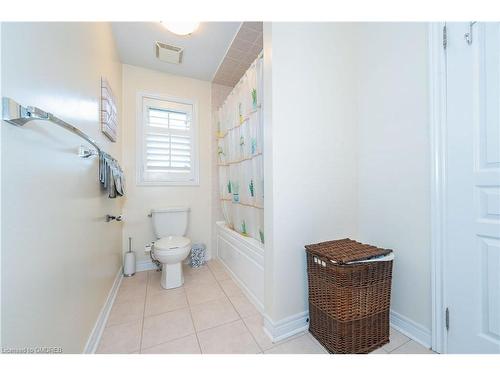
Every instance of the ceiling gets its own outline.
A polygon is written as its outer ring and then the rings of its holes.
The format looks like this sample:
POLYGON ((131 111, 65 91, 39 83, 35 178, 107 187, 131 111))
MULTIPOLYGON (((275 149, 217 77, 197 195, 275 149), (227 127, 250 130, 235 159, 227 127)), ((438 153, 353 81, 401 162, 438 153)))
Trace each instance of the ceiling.
POLYGON ((115 22, 111 25, 122 63, 138 66, 174 74, 208 81, 212 80, 232 41, 240 27, 241 22, 202 22, 199 27, 192 35, 184 36, 178 36, 168 31, 158 22, 115 22), (184 48, 182 63, 178 65, 160 61, 156 58, 155 49, 156 41, 184 48))
POLYGON ((263 49, 263 22, 243 22, 226 55, 214 77, 213 82, 219 84, 231 87, 234 87, 263 49))

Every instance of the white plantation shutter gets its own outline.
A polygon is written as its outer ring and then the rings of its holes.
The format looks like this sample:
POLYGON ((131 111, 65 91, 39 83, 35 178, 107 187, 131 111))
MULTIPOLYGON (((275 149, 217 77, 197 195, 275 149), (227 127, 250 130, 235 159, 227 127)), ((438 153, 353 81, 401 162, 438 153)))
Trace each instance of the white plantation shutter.
POLYGON ((143 97, 143 104, 142 179, 143 183, 196 183, 195 165, 195 136, 193 122, 193 104, 143 97))

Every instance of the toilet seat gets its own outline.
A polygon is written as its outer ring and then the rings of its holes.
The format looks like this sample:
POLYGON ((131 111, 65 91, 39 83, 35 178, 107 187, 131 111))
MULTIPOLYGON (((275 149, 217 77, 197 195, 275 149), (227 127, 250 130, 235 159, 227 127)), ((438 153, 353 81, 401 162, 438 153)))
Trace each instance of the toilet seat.
POLYGON ((170 237, 165 237, 160 239, 154 243, 154 246, 156 250, 163 251, 176 250, 174 249, 184 248, 190 245, 191 242, 189 238, 180 236, 168 236, 170 237))

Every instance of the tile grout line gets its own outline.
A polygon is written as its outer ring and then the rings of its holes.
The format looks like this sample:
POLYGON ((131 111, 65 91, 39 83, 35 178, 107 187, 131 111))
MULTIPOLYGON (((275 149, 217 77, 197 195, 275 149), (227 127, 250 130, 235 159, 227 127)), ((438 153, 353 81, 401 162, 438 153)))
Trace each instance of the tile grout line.
MULTIPOLYGON (((236 308, 229 295, 223 287, 221 282, 228 280, 234 281, 230 275, 228 279, 219 280, 215 275, 215 271, 207 264, 207 268, 219 287, 237 314, 239 318, 235 320, 204 329, 198 331, 194 323, 192 308, 192 306, 188 299, 185 287, 182 287, 184 291, 188 310, 189 310, 191 321, 193 325, 195 335, 200 353, 203 354, 198 334, 203 332, 236 322, 241 320, 246 329, 259 349, 261 349, 259 353, 263 353, 291 341, 292 340, 283 340, 283 342, 277 343, 273 343, 272 347, 265 350, 258 342, 256 338, 245 321, 246 318, 250 318, 261 313, 243 317, 241 314, 236 308)), ((148 293, 153 271, 145 271, 146 273, 145 292, 142 313, 142 317, 139 347, 139 353, 142 354, 142 350, 150 349, 156 346, 161 345, 188 337, 192 335, 192 333, 190 334, 147 347, 143 347, 144 321, 146 317, 145 312, 148 297, 152 297, 155 295, 148 293)), ((407 337, 407 340, 390 351, 388 351, 382 347, 380 348, 387 354, 391 354, 402 347, 414 340, 407 337)), ((184 309, 186 307, 182 307, 176 309, 146 316, 149 317, 156 316, 167 313, 184 309)), ((110 327, 133 323, 133 321, 110 325, 110 327)), ((241 293, 241 288, 236 284, 237 288, 241 293)), ((226 270, 222 269, 222 271, 227 272, 226 270)))
MULTIPOLYGON (((188 308, 188 306, 184 306, 184 307, 175 308, 175 309, 152 314, 146 316, 143 311, 143 318, 147 318, 154 317, 172 312, 188 308)), ((141 318, 139 316, 139 319, 129 320, 124 322, 112 324, 105 327, 115 327, 121 325, 129 324, 135 322, 141 318)))
MULTIPOLYGON (((220 281, 216 279, 213 271, 207 261, 207 266, 212 273, 217 282, 232 305, 240 317, 247 330, 250 334, 257 345, 261 350, 263 354, 267 351, 280 346, 294 339, 303 336, 301 335, 293 338, 282 340, 282 342, 274 343, 272 347, 267 349, 262 348, 249 328, 245 321, 245 319, 239 312, 234 305, 229 296, 224 289, 220 283, 220 281)), ((245 318, 249 318, 256 315, 261 315, 260 312, 257 314, 248 316, 245 318)), ((314 342, 314 344, 319 345, 323 350, 323 347, 318 343, 314 342)), ((234 281, 229 274, 229 280, 234 281)), ((240 290, 241 292, 241 288, 235 283, 240 290)), ((226 270, 223 271, 227 272, 226 270)), ((225 280, 220 280, 223 281, 225 280)))
MULTIPOLYGON (((191 309, 184 286, 180 287, 183 288, 185 295, 186 293, 185 299, 186 297, 187 308, 190 314, 192 324, 194 329, 194 333, 196 336, 197 341, 200 352, 201 354, 201 345, 199 344, 199 340, 196 332, 196 328, 194 324, 194 320, 192 314, 191 309)), ((192 333, 189 334, 165 341, 165 342, 158 343, 154 345, 143 348, 142 347, 142 335, 141 338, 141 351, 142 353, 142 349, 148 349, 161 345, 168 343, 188 337, 192 335, 192 333)), ((183 307, 176 309, 156 314, 148 315, 148 317, 151 317, 156 316, 175 311, 186 309, 186 307, 183 307)), ((149 284, 149 276, 148 278, 148 286, 149 284)), ((147 292, 146 294, 146 299, 147 297, 147 292)))
MULTIPOLYGON (((271 341, 273 346, 265 350, 263 350, 264 355, 265 353, 265 352, 276 348, 281 346, 305 335, 307 334, 305 332, 301 332, 288 338, 286 338, 276 343, 271 341)), ((320 346, 323 348, 321 345, 320 346)))
MULTIPOLYGON (((234 305, 229 296, 224 289, 220 283, 220 281, 216 278, 214 273, 210 267, 207 261, 207 266, 216 281, 229 301, 229 302, 240 318, 240 319, 252 338, 254 342, 261 351, 260 353, 264 353, 263 349, 259 344, 245 322, 244 318, 241 315, 234 305)), ((229 279, 233 281, 234 282, 230 276, 229 279)), ((239 287, 238 285, 238 289, 240 289, 239 287)))
MULTIPOLYGON (((230 297, 226 292, 222 286, 219 280, 216 279, 214 274, 211 268, 209 267, 208 267, 214 276, 214 277, 225 295, 237 313, 240 317, 240 319, 244 322, 245 317, 242 316, 232 301, 230 297)), ((245 298, 247 297, 245 295, 239 286, 232 278, 228 273, 230 279, 225 279, 227 280, 231 280, 237 287, 245 298)), ((247 316, 246 318, 248 318, 257 315, 262 315, 257 309, 257 314, 247 316)), ((253 306, 253 304, 249 299, 249 301, 253 306)), ((223 271, 227 273, 226 269, 223 271)), ((221 280, 221 281, 225 281, 226 280, 221 280)))
MULTIPOLYGON (((147 279, 145 284, 146 292, 144 296, 144 304, 142 316, 139 318, 142 319, 141 324, 141 329, 139 346, 138 350, 140 354, 142 338, 142 332, 144 321, 144 312, 146 297, 147 291, 147 287, 149 275, 147 275, 147 279)), ((137 321, 138 320, 130 320, 130 321, 119 323, 113 324, 108 326, 107 324, 106 329, 110 327, 116 327, 122 325, 128 325, 137 321)), ((124 287, 123 282, 117 292, 118 294, 124 287)), ((114 308, 116 304, 117 305, 126 304, 124 301, 123 303, 119 303, 117 304, 113 303, 112 308, 114 308)), ((126 354, 134 353, 136 351, 133 351, 126 354)))
MULTIPOLYGON (((388 345, 390 343, 388 343, 381 347, 381 349, 385 351, 388 355, 389 354, 398 349, 409 342, 413 340, 412 339, 403 334, 397 330, 396 330, 398 333, 407 338, 407 340, 401 344, 397 346, 391 350, 389 351, 385 349, 384 350, 384 346, 388 345)), ((389 339, 390 337, 390 332, 389 334, 389 339)))
MULTIPOLYGON (((184 286, 182 287, 184 292, 186 301, 198 346, 200 353, 203 354, 199 338, 199 334, 208 330, 214 329, 229 324, 234 323, 241 320, 246 330, 250 335, 254 343, 260 351, 257 353, 264 353, 267 351, 280 346, 292 340, 283 340, 283 342, 277 343, 273 343, 272 347, 266 350, 261 346, 245 321, 246 318, 251 318, 261 314, 259 313, 243 317, 232 302, 228 293, 222 286, 222 281, 231 280, 234 284, 234 281, 229 274, 229 278, 222 280, 218 280, 215 276, 215 272, 211 267, 207 265, 208 270, 217 283, 215 283, 222 291, 224 296, 229 302, 237 314, 238 318, 232 321, 224 323, 198 331, 195 327, 192 309, 194 305, 190 303, 184 286)), ((144 326, 146 316, 145 315, 145 310, 148 298, 153 298, 155 294, 154 293, 150 293, 154 271, 146 271, 145 291, 143 303, 141 328, 139 344, 139 353, 143 354, 142 351, 161 345, 188 337, 192 335, 192 333, 146 347, 143 347, 144 326)), ((180 308, 147 316, 148 317, 161 315, 167 313, 184 309, 185 307, 180 308)), ((389 354, 411 341, 411 338, 407 341, 393 349, 391 352, 386 352, 389 354)), ((114 325, 128 324, 132 323, 132 321, 114 325)), ((236 284, 237 288, 241 293, 241 288, 236 284)))
MULTIPOLYGON (((213 329, 218 328, 227 324, 233 323, 242 319, 238 319, 233 321, 224 323, 208 328, 203 329, 199 331, 196 331, 196 328, 193 323, 193 325, 195 328, 195 332, 194 334, 197 336, 197 332, 202 333, 209 330, 213 329)), ((144 349, 148 349, 157 346, 172 342, 177 340, 191 336, 194 333, 192 333, 186 335, 172 339, 144 348, 144 349)), ((201 350, 201 344, 200 346, 200 352, 201 350)), ((198 336, 197 339, 198 341, 198 336)))
MULTIPOLYGON (((143 314, 143 318, 147 318, 156 316, 184 309, 186 308, 186 306, 178 307, 171 310, 163 311, 152 314, 146 315, 146 310, 144 305, 143 314)), ((236 312, 241 319, 244 319, 239 313, 235 306, 233 305, 229 296, 224 290, 219 283, 219 286, 226 297, 234 308, 236 312)), ((138 320, 130 320, 119 323, 115 323, 107 326, 108 327, 112 327, 124 324, 130 324, 138 320)), ((191 309, 191 305, 189 302, 186 291, 185 286, 182 287, 186 296, 187 307, 191 309)), ((204 302, 196 304, 192 306, 200 305, 204 303, 217 300, 215 299, 209 300, 204 302)), ((113 304, 113 306, 117 305, 121 305, 123 304, 128 305, 129 303, 122 302, 117 304, 113 304)), ((148 295, 147 290, 147 283, 146 288, 145 299, 147 300, 148 295)), ((156 294, 160 294, 163 292, 161 291, 150 295, 153 296, 156 294)), ((217 283, 219 282, 214 278, 217 283)), ((205 330, 208 328, 204 329, 205 330)))
POLYGON ((150 279, 150 275, 151 277, 150 271, 146 271, 147 273, 146 291, 144 301, 143 311, 142 318, 142 322, 140 340, 139 353, 142 354, 142 345, 144 329, 145 313, 146 302, 148 297, 148 290, 150 279))
MULTIPOLYGON (((214 273, 211 268, 207 265, 210 271, 216 280, 223 292, 226 296, 232 306, 240 318, 240 319, 252 338, 254 342, 260 350, 260 353, 264 353, 264 349, 260 346, 255 337, 249 328, 244 319, 241 315, 239 311, 238 311, 228 295, 220 283, 220 281, 216 278, 214 273)), ((235 282, 234 281, 229 274, 229 280, 233 281, 233 283, 235 282)), ((238 285, 238 289, 240 289, 238 285)), ((223 270, 226 272, 228 271, 223 270)))
MULTIPOLYGON (((413 340, 409 339, 408 340, 396 347, 390 351, 388 351, 384 349, 388 355, 389 354, 390 354, 396 350, 400 348, 413 340)), ((383 347, 382 348, 383 350, 383 347)))
MULTIPOLYGON (((198 332, 194 323, 192 312, 192 306, 189 302, 189 300, 186 295, 187 309, 189 310, 194 329, 194 334, 195 334, 200 351, 203 355, 201 348, 201 345, 199 341, 198 332)), ((161 345, 193 335, 191 333, 184 336, 176 338, 147 347, 143 349, 149 349, 156 346, 161 345)), ((181 310, 186 308, 185 306, 180 308, 156 314, 149 315, 146 317, 151 317, 156 316, 175 311, 181 310)), ((226 324, 233 323, 239 319, 233 321, 224 323, 208 328, 198 331, 203 332, 213 328, 217 328, 226 324)), ((207 265, 207 269, 211 272, 211 270, 207 265)), ((205 301, 204 303, 213 301, 215 300, 205 301)), ((239 315, 236 309, 235 310, 239 317, 239 315)), ((142 342, 141 344, 141 351, 142 349, 142 342)), ((218 282, 214 277, 215 281, 218 282)), ((224 291, 221 286, 222 291, 224 291)), ((242 320, 241 318, 238 320, 242 320)), ((185 287, 184 288, 185 291, 185 287)))
POLYGON ((237 319, 235 320, 219 324, 212 327, 206 328, 199 331, 200 333, 204 333, 206 331, 213 329, 218 328, 222 326, 236 322, 242 319, 237 319))
MULTIPOLYGON (((216 278, 214 273, 213 271, 207 263, 207 266, 218 285, 226 297, 233 308, 236 312, 240 318, 240 320, 243 320, 243 318, 231 300, 229 296, 224 289, 220 283, 220 281, 216 278)), ((234 282, 232 279, 232 278, 229 279, 233 281, 234 282)))
POLYGON ((192 312, 191 305, 189 301, 189 299, 186 291, 186 299, 188 306, 188 308, 193 326, 195 335, 200 353, 200 354, 204 354, 202 350, 198 335, 192 312))
MULTIPOLYGON (((216 280, 219 284, 222 290, 222 291, 226 296, 229 301, 230 305, 231 304, 243 323, 243 324, 252 337, 253 341, 257 344, 257 346, 260 350, 261 353, 264 353, 264 349, 259 343, 245 321, 245 319, 236 308, 236 307, 233 302, 220 283, 220 281, 216 279, 216 280)), ((234 281, 230 275, 228 280, 232 280, 234 284, 234 281)), ((212 273, 213 274, 212 268, 208 267, 212 273)), ((241 288, 235 283, 239 290, 241 288)), ((247 318, 249 318, 248 315, 247 318)), ((214 277, 215 279, 215 274, 214 277)))
MULTIPOLYGON (((245 318, 242 317, 240 313, 236 308, 231 300, 231 299, 222 286, 215 276, 212 270, 209 265, 208 269, 213 273, 215 279, 220 286, 222 290, 240 318, 243 323, 243 324, 252 337, 252 338, 255 342, 260 350, 261 353, 264 353, 265 351, 263 347, 261 347, 257 340, 245 321, 245 318)), ((228 280, 232 280, 234 283, 234 281, 230 274, 228 280)), ((239 290, 241 288, 235 283, 239 290)), ((224 272, 228 272, 225 269, 224 272)), ((275 345, 278 346, 282 344, 280 344, 275 345)), ((249 316, 246 317, 249 318, 249 316)))
MULTIPOLYGON (((145 311, 148 297, 154 297, 154 294, 149 293, 153 270, 149 271, 143 271, 147 273, 145 285, 145 292, 143 302, 142 316, 140 317, 141 321, 141 327, 139 347, 139 351, 142 355, 142 350, 148 349, 190 336, 192 335, 192 333, 173 339, 153 345, 147 347, 143 347, 144 320, 148 317, 152 317, 179 310, 185 309, 187 307, 183 307, 176 309, 146 316, 145 311)), ((199 350, 203 355, 198 335, 197 333, 220 327, 227 324, 237 322, 235 321, 241 320, 259 349, 263 350, 257 342, 240 314, 231 301, 228 295, 222 287, 220 281, 216 278, 211 268, 207 264, 207 268, 222 291, 225 297, 237 313, 238 318, 230 322, 226 322, 209 328, 203 329, 198 332, 194 323, 192 311, 192 306, 189 302, 187 295, 185 296, 188 309, 194 329, 194 333, 196 337, 199 350)), ((124 325, 132 323, 134 322, 132 321, 111 325, 113 326, 124 325)))
MULTIPOLYGON (((144 348, 145 350, 153 348, 157 346, 163 345, 175 341, 186 338, 193 335, 192 333, 186 335, 172 339, 171 339, 167 341, 155 344, 144 348)), ((168 353, 171 354, 175 354, 173 353, 168 353)))
POLYGON ((220 281, 216 278, 214 273, 213 271, 208 264, 208 262, 207 261, 207 266, 212 275, 216 281, 216 282, 222 291, 237 314, 240 318, 240 320, 243 320, 239 312, 234 305, 226 292, 220 283, 220 281))
MULTIPOLYGON (((185 306, 181 307, 178 307, 171 310, 164 311, 152 314, 146 315, 148 316, 144 315, 144 317, 150 318, 148 317, 154 317, 160 315, 166 314, 172 312, 174 312, 180 310, 188 308, 185 306)), ((159 293, 154 293, 157 294, 161 294, 161 292, 157 292, 159 293)), ((187 302, 187 297, 186 296, 186 300, 187 302)), ((189 308, 189 304, 187 303, 188 305, 189 308)), ((180 288, 182 288, 181 286, 180 288)), ((152 296, 154 296, 153 294, 152 296)), ((145 312, 144 313, 145 315, 145 312)))
POLYGON ((264 353, 264 349, 263 348, 258 342, 251 330, 249 328, 247 324, 244 319, 243 317, 242 319, 241 319, 243 323, 256 343, 259 348, 261 349, 261 353, 264 353))

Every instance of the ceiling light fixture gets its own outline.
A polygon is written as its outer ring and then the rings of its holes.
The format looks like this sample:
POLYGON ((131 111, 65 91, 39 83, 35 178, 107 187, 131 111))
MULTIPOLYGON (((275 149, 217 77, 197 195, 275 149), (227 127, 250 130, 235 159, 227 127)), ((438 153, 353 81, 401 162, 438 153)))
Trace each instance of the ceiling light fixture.
POLYGON ((200 23, 198 22, 170 22, 160 21, 160 22, 166 29, 175 34, 180 35, 189 35, 191 34, 198 29, 200 23))

